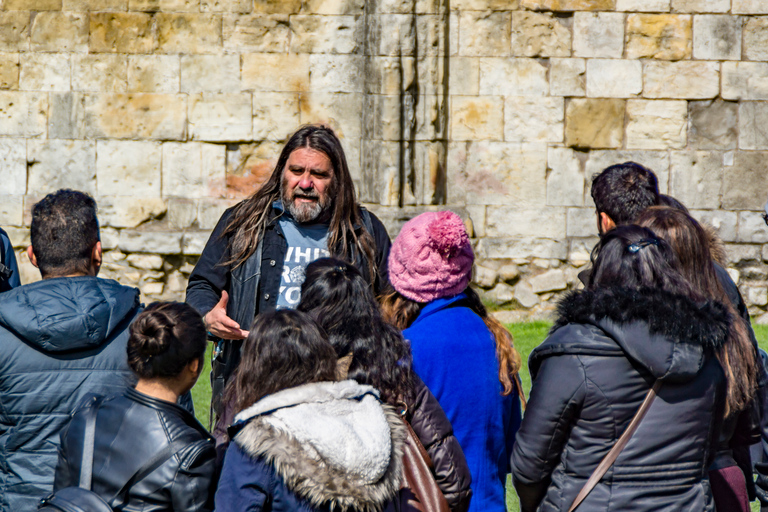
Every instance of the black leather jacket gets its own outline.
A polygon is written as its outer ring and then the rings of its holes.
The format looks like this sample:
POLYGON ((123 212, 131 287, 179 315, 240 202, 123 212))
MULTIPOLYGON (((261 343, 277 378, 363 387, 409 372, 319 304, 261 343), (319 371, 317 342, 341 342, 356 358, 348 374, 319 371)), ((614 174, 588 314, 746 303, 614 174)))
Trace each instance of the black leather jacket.
MULTIPOLYGON (((203 512, 212 510, 215 487, 215 453, 213 439, 192 415, 177 405, 142 394, 130 388, 122 395, 105 398, 98 406, 94 452, 92 490, 108 501, 114 498, 126 482, 159 452, 169 447, 172 455, 131 487, 126 505, 120 510, 150 512, 203 512)), ((85 408, 80 408, 61 434, 61 444, 55 478, 54 491, 65 487, 78 485, 83 448, 85 424, 85 408)), ((118 499, 111 504, 118 507, 122 500, 118 499)))

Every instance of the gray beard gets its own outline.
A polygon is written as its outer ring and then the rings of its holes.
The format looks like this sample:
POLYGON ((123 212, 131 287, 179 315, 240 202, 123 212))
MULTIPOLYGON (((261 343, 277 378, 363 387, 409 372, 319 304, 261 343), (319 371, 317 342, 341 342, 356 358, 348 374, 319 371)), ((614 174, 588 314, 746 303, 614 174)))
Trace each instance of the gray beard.
POLYGON ((324 211, 324 209, 319 200, 314 203, 305 203, 301 205, 297 205, 292 199, 287 202, 287 208, 292 217, 299 223, 308 223, 317 219, 324 211))

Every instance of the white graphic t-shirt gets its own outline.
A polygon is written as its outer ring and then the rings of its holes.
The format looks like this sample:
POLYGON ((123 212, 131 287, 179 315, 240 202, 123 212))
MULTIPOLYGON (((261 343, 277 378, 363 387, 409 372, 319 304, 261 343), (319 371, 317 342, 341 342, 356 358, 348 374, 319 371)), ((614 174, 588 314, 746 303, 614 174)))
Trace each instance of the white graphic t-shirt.
POLYGON ((295 308, 300 300, 300 289, 305 277, 305 270, 309 263, 317 259, 330 256, 327 246, 328 230, 329 226, 325 224, 305 225, 297 224, 288 212, 284 212, 278 221, 285 237, 287 244, 287 249, 284 262, 276 309, 289 308, 295 308))

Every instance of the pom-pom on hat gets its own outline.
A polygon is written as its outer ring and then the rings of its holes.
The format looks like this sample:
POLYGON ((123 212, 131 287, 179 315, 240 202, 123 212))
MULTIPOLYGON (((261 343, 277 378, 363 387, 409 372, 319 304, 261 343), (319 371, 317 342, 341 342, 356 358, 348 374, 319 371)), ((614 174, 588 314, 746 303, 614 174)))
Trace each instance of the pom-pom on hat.
POLYGON ((388 260, 389 280, 397 292, 414 301, 425 303, 439 298, 453 296, 463 291, 468 286, 474 258, 473 251, 463 222, 457 214, 448 211, 422 213, 405 224, 396 238, 391 248, 388 260))

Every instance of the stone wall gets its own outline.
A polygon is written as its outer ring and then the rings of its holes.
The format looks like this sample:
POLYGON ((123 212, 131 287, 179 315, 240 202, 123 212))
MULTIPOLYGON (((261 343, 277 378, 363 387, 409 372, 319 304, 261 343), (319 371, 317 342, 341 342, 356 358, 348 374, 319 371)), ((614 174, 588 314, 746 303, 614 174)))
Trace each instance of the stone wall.
POLYGON ((393 236, 404 220, 423 210, 449 207, 463 215, 477 243, 476 281, 490 299, 528 315, 545 315, 559 293, 572 286, 595 241, 595 218, 589 191, 590 176, 613 163, 632 159, 650 166, 660 177, 662 190, 684 201, 699 218, 716 227, 727 247, 732 269, 754 313, 762 316, 768 303, 768 231, 758 213, 768 194, 768 15, 765 0, 183 0, 0 0, 0 221, 19 248, 24 282, 39 278, 20 250, 28 241, 29 209, 43 194, 64 186, 86 190, 98 199, 105 256, 104 275, 141 287, 145 300, 182 297, 188 275, 221 211, 254 190, 270 172, 283 141, 300 123, 329 122, 341 135, 361 198, 385 221, 393 236))

